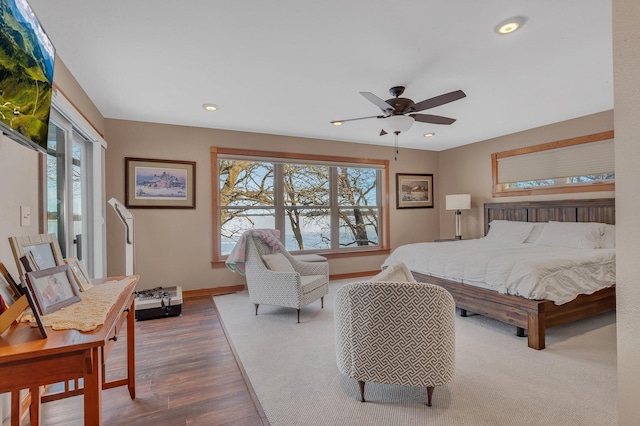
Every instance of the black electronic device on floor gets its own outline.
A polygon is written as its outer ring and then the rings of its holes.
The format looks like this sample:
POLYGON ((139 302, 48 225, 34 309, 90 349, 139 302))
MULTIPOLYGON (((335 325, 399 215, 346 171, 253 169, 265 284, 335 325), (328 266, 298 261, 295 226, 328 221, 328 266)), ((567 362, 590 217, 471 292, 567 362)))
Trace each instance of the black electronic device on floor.
POLYGON ((180 286, 175 286, 171 287, 159 287, 151 289, 137 291, 135 301, 135 320, 142 320, 154 319, 172 316, 177 316, 181 314, 181 307, 183 302, 182 295, 182 290, 180 286))

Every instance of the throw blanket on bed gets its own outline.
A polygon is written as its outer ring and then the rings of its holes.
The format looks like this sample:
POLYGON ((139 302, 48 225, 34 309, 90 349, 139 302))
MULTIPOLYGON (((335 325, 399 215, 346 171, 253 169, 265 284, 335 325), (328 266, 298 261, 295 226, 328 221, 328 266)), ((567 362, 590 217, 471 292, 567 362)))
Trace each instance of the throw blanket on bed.
POLYGON ((580 294, 591 294, 598 290, 615 285, 615 249, 581 249, 561 247, 538 246, 534 244, 510 244, 488 241, 482 238, 474 240, 432 243, 416 243, 398 247, 386 260, 382 266, 389 265, 399 261, 404 262, 412 271, 493 290, 505 294, 510 294, 538 300, 545 299, 550 300, 559 305, 570 301, 580 294))
POLYGON ((280 231, 275 229, 252 229, 244 232, 230 253, 225 263, 230 270, 245 275, 246 247, 246 239, 251 236, 256 236, 273 248, 273 252, 276 253, 280 252, 281 243, 279 239, 280 231))

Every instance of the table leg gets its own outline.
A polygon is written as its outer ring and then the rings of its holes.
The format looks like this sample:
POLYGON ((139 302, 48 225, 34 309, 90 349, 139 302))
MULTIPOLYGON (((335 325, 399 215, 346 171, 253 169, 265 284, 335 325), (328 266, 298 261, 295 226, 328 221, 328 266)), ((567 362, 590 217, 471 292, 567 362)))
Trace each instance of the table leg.
POLYGON ((20 426, 21 420, 21 404, 20 391, 11 391, 11 426, 20 426))
POLYGON ((135 399, 135 322, 134 307, 133 302, 129 307, 127 315, 127 362, 128 388, 131 399, 135 399))
POLYGON ((102 374, 103 371, 102 366, 102 348, 96 347, 85 352, 84 381, 84 426, 101 426, 102 422, 102 385, 103 381, 102 374))
POLYGON ((30 417, 30 426, 40 426, 40 413, 41 403, 40 386, 35 386, 30 388, 30 392, 31 398, 29 411, 30 417))

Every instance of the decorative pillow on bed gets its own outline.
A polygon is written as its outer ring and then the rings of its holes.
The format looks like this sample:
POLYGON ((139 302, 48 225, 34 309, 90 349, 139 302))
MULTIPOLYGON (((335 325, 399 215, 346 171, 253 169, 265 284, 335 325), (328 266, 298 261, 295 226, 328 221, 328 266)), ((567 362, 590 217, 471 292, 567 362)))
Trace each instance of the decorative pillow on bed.
POLYGON ((533 223, 517 221, 494 220, 489 223, 489 231, 484 240, 491 241, 509 243, 523 243, 531 233, 533 228, 533 223))
POLYGON ((408 267, 402 262, 398 262, 389 266, 385 269, 370 279, 369 281, 392 282, 416 282, 408 267))
POLYGON ((600 248, 613 249, 615 248, 615 225, 605 224, 604 227, 604 232, 602 236, 600 248))
POLYGON ((294 268, 286 257, 281 253, 272 254, 262 255, 262 259, 263 259, 266 265, 270 270, 278 272, 295 272, 294 268))
POLYGON ((550 221, 545 225, 541 234, 535 244, 542 246, 547 246, 577 248, 586 248, 591 249, 600 248, 602 235, 604 234, 604 224, 600 223, 572 222, 558 222, 550 221))

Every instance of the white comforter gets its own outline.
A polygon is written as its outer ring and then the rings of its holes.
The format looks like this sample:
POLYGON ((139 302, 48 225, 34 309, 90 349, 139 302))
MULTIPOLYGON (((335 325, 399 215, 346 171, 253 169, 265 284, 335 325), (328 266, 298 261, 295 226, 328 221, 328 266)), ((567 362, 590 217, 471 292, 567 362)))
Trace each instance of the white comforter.
POLYGON ((559 305, 570 301, 580 294, 590 294, 601 289, 615 284, 615 249, 579 249, 558 247, 538 246, 531 244, 506 244, 487 241, 482 238, 474 240, 432 243, 418 243, 401 246, 394 250, 384 263, 383 267, 399 261, 403 262, 413 271, 421 273, 494 290, 500 293, 516 295, 531 299, 548 299, 559 305))

